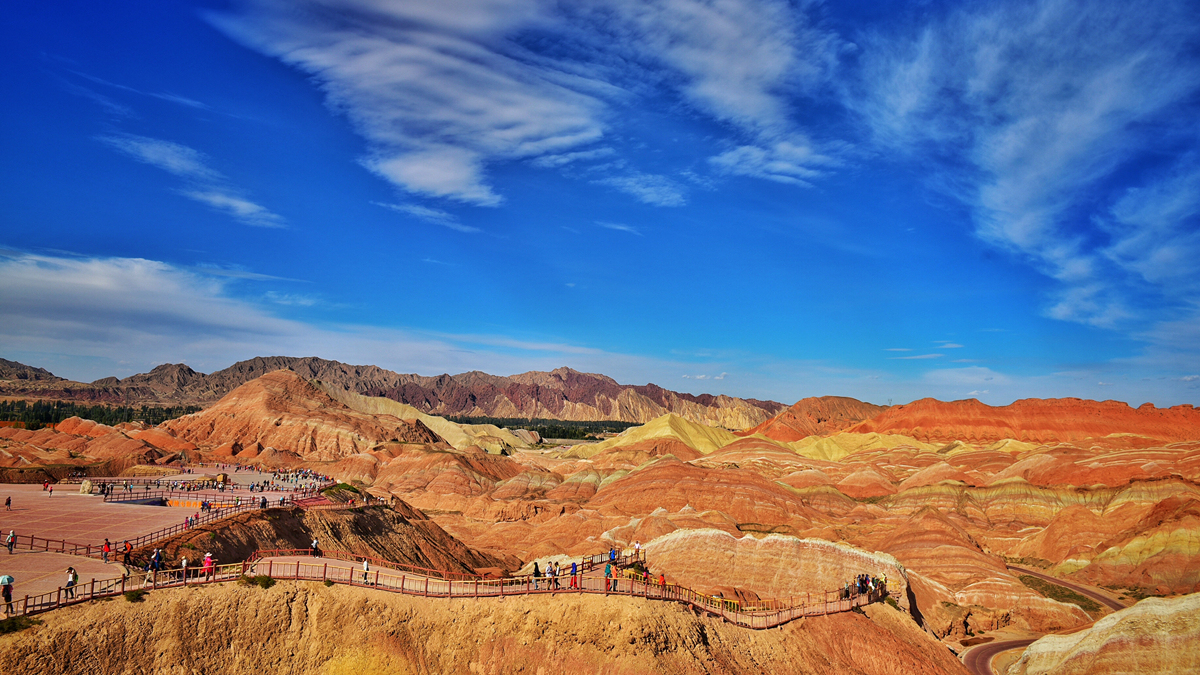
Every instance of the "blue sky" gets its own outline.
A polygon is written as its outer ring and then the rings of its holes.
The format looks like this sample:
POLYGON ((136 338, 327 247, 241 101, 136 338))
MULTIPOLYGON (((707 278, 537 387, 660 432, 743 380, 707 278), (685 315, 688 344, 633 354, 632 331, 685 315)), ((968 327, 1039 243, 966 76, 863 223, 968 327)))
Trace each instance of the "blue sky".
POLYGON ((0 56, 6 104, 0 110, 0 355, 85 381, 182 361, 205 373, 258 354, 313 355, 428 375, 477 369, 501 375, 563 366, 676 389, 793 401, 809 395, 840 394, 881 403, 974 397, 998 405, 1020 398, 1072 396, 1164 405, 1196 403, 1200 385, 1200 27, 1194 2, 829 3, 768 0, 515 0, 52 3, 12 0, 0 25, 0 56))

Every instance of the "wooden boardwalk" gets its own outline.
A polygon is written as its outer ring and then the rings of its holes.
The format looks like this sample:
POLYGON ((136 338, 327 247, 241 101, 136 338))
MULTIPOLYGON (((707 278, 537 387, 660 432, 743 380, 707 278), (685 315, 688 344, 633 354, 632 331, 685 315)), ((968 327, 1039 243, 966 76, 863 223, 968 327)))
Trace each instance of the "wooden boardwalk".
MULTIPOLYGON (((195 567, 95 580, 77 587, 73 598, 67 589, 14 599, 11 616, 36 614, 133 590, 154 591, 197 584, 223 583, 260 575, 277 580, 316 581, 429 598, 493 598, 571 594, 622 596, 683 604, 700 613, 718 617, 729 623, 751 629, 768 629, 802 617, 834 614, 883 600, 887 594, 884 588, 843 598, 840 591, 827 591, 820 600, 786 607, 774 602, 756 606, 744 606, 733 600, 702 594, 686 587, 618 576, 607 578, 596 573, 609 561, 606 553, 583 559, 585 570, 574 577, 559 576, 556 583, 545 577, 516 577, 492 579, 467 574, 385 568, 369 563, 366 572, 361 567, 362 558, 339 552, 329 557, 256 555, 246 562, 205 568, 195 567)), ((645 561, 641 552, 619 556, 614 565, 620 570, 645 561)), ((395 562, 393 566, 408 567, 395 562)))

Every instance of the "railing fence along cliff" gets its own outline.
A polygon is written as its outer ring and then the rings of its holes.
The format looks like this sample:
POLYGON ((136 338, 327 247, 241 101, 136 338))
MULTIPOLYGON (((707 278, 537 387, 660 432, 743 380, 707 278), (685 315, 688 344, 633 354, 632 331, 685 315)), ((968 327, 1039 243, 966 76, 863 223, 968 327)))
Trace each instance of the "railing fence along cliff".
MULTIPOLYGON (((150 490, 152 483, 146 483, 141 490, 137 489, 123 490, 111 491, 103 496, 103 501, 113 503, 159 499, 166 501, 175 500, 197 501, 203 499, 209 501, 217 506, 233 506, 239 499, 243 502, 249 500, 259 501, 263 497, 267 497, 268 501, 277 500, 281 497, 296 498, 304 498, 316 495, 334 484, 324 483, 308 487, 277 490, 257 491, 253 492, 247 491, 243 494, 223 494, 218 496, 202 494, 195 494, 201 491, 173 488, 150 490)), ((119 482, 112 485, 121 485, 119 482)))
MULTIPOLYGON (((189 525, 181 523, 130 539, 131 546, 135 549, 153 544, 199 526, 242 513, 262 510, 258 499, 254 499, 237 506, 225 506, 208 511, 202 511, 198 519, 189 525)), ((40 537, 33 535, 16 535, 14 539, 14 548, 28 550, 70 554, 99 559, 103 556, 103 544, 80 544, 58 539, 40 537)), ((365 508, 362 506, 351 507, 347 504, 322 504, 313 506, 301 504, 295 505, 306 510, 345 510, 353 508, 365 508)), ((120 560, 124 539, 111 542, 110 560, 120 560)), ((268 509, 280 508, 279 504, 268 498, 268 509)))
MULTIPOLYGON (((470 578, 433 578, 429 576, 332 566, 325 562, 263 560, 259 553, 274 553, 263 550, 244 563, 161 571, 92 582, 70 589, 60 588, 55 591, 14 601, 9 616, 36 614, 98 598, 115 596, 130 590, 153 590, 191 585, 234 581, 246 576, 264 574, 278 580, 320 581, 424 597, 488 598, 521 595, 587 594, 639 597, 644 599, 677 602, 736 625, 753 629, 772 628, 801 617, 838 613, 881 600, 888 594, 883 586, 867 593, 853 593, 843 598, 843 591, 826 591, 821 602, 769 609, 739 607, 734 601, 702 594, 679 585, 578 575, 572 585, 570 576, 558 577, 558 585, 548 578, 520 577, 498 579, 470 578)), ((637 553, 622 558, 641 560, 637 553)), ((590 558, 607 560, 607 553, 590 558)))

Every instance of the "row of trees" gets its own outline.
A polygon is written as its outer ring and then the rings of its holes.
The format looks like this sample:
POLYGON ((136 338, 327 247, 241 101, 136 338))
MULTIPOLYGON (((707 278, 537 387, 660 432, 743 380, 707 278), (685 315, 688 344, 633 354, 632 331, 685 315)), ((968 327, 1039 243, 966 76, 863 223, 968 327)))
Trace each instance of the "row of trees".
POLYGON ((181 406, 167 407, 145 406, 136 407, 130 406, 85 405, 66 401, 36 401, 30 402, 19 400, 17 401, 0 401, 0 421, 12 421, 23 422, 26 429, 37 430, 49 424, 56 424, 61 421, 74 416, 109 425, 138 420, 154 425, 188 414, 198 412, 201 408, 194 406, 181 406))
POLYGON ((543 438, 582 440, 595 437, 603 433, 619 433, 633 426, 640 424, 620 421, 585 421, 511 418, 476 417, 453 416, 446 419, 461 424, 490 424, 511 429, 524 429, 538 433, 543 438))

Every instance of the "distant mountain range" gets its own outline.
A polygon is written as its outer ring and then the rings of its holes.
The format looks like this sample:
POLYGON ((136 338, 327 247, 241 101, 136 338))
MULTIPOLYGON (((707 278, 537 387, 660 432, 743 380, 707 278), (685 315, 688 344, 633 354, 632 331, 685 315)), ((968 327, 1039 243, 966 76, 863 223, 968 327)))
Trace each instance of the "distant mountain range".
POLYGON ((113 404, 188 404, 208 406, 242 384, 277 370, 290 370, 307 380, 315 380, 363 395, 386 397, 438 416, 454 416, 570 420, 611 420, 642 424, 670 412, 695 422, 732 429, 747 429, 763 423, 787 407, 781 403, 708 394, 694 395, 671 391, 650 383, 644 386, 622 385, 610 377, 561 368, 548 372, 531 372, 505 377, 474 371, 457 375, 424 376, 398 373, 375 366, 350 365, 325 359, 274 356, 252 358, 211 374, 200 373, 184 364, 163 364, 148 372, 124 378, 106 377, 87 384, 60 378, 43 369, 0 359, 0 395, 113 404))

